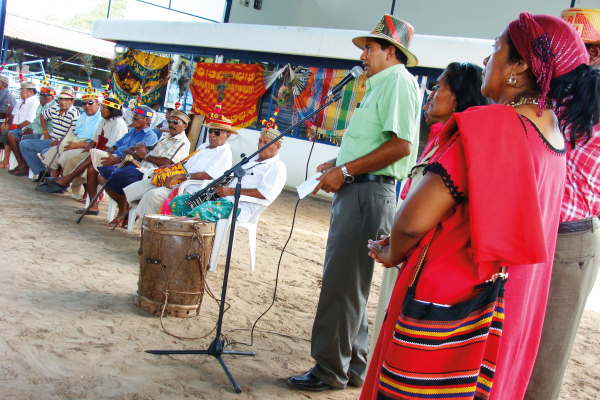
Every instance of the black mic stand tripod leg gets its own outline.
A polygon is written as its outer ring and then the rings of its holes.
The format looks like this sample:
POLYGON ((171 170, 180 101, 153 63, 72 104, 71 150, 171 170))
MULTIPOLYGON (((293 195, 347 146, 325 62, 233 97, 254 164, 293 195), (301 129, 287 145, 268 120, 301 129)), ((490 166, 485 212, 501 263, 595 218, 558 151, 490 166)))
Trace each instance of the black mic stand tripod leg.
POLYGON ((214 357, 218 360, 232 384, 237 393, 241 393, 242 389, 237 383, 227 367, 221 356, 228 355, 256 356, 255 352, 223 350, 224 340, 220 338, 221 334, 229 272, 235 231, 237 213, 239 205, 239 199, 241 195, 241 182, 245 172, 241 165, 235 166, 233 172, 237 180, 235 191, 234 206, 232 210, 232 220, 229 237, 229 245, 227 253, 223 281, 222 291, 220 303, 219 314, 216 331, 216 336, 211 343, 207 350, 146 350, 147 353, 160 355, 169 354, 192 354, 209 355, 214 357))

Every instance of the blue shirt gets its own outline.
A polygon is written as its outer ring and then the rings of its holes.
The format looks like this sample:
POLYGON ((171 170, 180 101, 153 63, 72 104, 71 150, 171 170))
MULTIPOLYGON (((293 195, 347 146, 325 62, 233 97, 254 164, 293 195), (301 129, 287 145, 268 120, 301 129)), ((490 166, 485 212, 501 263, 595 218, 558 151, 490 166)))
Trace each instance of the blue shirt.
POLYGON ((86 113, 82 113, 79 117, 76 124, 74 131, 77 137, 82 139, 84 138, 88 141, 92 138, 98 125, 102 119, 101 113, 99 108, 97 112, 93 115, 89 117, 86 113))
POLYGON ((157 142, 158 138, 155 132, 151 127, 147 127, 147 128, 137 131, 133 128, 123 136, 120 140, 115 143, 115 147, 118 147, 113 154, 118 156, 122 156, 125 149, 135 146, 135 144, 139 143, 143 143, 147 146, 151 146, 157 142))

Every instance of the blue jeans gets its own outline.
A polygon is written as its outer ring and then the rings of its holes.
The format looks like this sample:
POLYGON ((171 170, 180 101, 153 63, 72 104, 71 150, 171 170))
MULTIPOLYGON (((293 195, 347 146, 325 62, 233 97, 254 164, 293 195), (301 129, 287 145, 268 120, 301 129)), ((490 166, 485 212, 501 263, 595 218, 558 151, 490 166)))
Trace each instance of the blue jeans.
POLYGON ((34 175, 40 173, 46 169, 46 167, 42 162, 38 156, 37 153, 44 153, 44 150, 48 150, 52 141, 53 140, 37 139, 32 139, 30 140, 25 140, 21 141, 20 145, 20 149, 24 159, 34 175))

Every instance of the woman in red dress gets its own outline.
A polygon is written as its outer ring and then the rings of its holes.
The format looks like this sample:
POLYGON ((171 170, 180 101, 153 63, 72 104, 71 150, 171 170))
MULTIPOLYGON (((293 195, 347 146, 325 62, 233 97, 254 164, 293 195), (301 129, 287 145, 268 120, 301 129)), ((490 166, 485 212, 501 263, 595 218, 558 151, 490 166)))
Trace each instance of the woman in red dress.
MULTIPOLYGON (((589 67, 589 58, 585 45, 571 25, 556 17, 522 13, 519 19, 512 22, 496 40, 492 54, 484 62, 482 93, 498 104, 473 108, 453 116, 440 134, 438 150, 426 168, 426 173, 416 190, 407 197, 395 219, 389 239, 368 243, 371 256, 388 267, 406 261, 393 293, 360 399, 443 399, 489 398, 476 387, 477 381, 454 392, 424 391, 410 384, 401 373, 419 363, 394 337, 397 321, 417 263, 429 239, 433 236, 416 289, 415 299, 440 305, 454 305, 477 297, 476 286, 486 281, 503 266, 508 266, 509 279, 506 284, 504 324, 490 399, 518 400, 523 398, 539 345, 548 290, 566 168, 564 140, 560 130, 572 126, 571 134, 581 137, 588 137, 594 124, 598 123, 600 104, 600 79, 597 71, 589 67), (557 117, 553 109, 562 110, 557 117)), ((423 373, 436 372, 436 365, 425 365, 423 373)), ((436 382, 441 388, 447 382, 436 382)))

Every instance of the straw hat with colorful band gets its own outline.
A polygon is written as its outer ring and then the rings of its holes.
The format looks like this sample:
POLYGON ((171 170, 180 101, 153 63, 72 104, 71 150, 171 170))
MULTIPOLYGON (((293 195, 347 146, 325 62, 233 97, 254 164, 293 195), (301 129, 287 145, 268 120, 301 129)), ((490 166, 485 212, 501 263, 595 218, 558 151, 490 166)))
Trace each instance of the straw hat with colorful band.
POLYGON ((237 134, 236 130, 237 129, 232 126, 232 122, 228 119, 223 116, 219 116, 219 118, 217 119, 211 119, 209 123, 207 124, 202 124, 209 129, 221 130, 225 130, 230 132, 234 134, 237 134))
POLYGON ((122 109, 122 105, 118 103, 116 103, 105 98, 106 99, 102 100, 102 104, 108 107, 114 108, 115 109, 120 110, 122 109))
POLYGON ((177 110, 178 111, 173 111, 171 114, 171 118, 177 118, 188 124, 192 121, 191 120, 188 115, 182 112, 177 110))
POLYGON ((376 25, 371 34, 354 38, 352 41, 359 48, 364 50, 367 38, 378 38, 386 40, 394 45, 408 57, 407 66, 412 67, 418 65, 418 60, 416 56, 408 50, 414 34, 414 28, 407 22, 390 15, 385 14, 382 18, 380 22, 376 25))
POLYGON ((24 89, 36 89, 35 84, 31 82, 24 82, 21 84, 21 88, 24 89))
POLYGON ((570 8, 562 12, 560 16, 562 18, 574 26, 586 44, 600 44, 600 9, 582 8, 570 8))
POLYGON ((61 89, 61 91, 57 97, 60 99, 60 98, 67 99, 74 99, 74 97, 75 97, 73 88, 68 86, 63 86, 61 89))
POLYGON ((146 106, 140 106, 133 108, 133 110, 132 110, 134 114, 142 115, 142 116, 151 118, 154 114, 154 111, 148 107, 146 106))
MULTIPOLYGON (((270 120, 262 120, 261 123, 266 126, 261 130, 261 134, 266 136, 272 139, 274 139, 282 133, 278 131, 278 127, 275 123, 275 120, 279 111, 278 107, 273 114, 274 115, 268 119, 270 120)), ((283 142, 283 136, 277 142, 283 142)))

